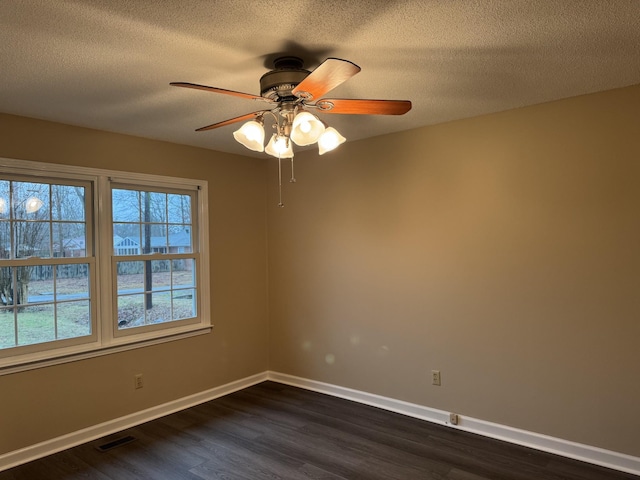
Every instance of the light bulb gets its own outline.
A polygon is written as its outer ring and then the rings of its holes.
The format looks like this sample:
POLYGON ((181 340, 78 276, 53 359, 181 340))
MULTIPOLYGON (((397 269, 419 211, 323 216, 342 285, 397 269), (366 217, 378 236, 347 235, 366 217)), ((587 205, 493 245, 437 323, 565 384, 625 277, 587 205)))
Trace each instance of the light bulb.
POLYGON ((311 130, 311 125, 308 121, 304 120, 306 121, 301 122, 299 127, 302 133, 309 133, 311 130))
POLYGON ((283 137, 278 137, 274 143, 274 147, 277 153, 282 154, 286 151, 287 147, 287 143, 285 138, 283 137))
POLYGON ((331 150, 337 147, 338 145, 338 139, 337 135, 333 132, 327 132, 327 133, 322 139, 322 143, 325 149, 327 150, 331 150))
POLYGON ((294 154, 293 155, 292 145, 288 138, 284 136, 279 136, 276 134, 274 134, 264 150, 267 154, 271 155, 277 158, 292 158, 294 154))

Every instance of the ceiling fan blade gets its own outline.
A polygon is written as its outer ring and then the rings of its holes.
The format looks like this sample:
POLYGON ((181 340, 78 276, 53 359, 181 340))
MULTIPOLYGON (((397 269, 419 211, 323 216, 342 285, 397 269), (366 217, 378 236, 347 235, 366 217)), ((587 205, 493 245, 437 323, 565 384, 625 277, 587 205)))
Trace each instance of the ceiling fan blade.
POLYGON ((314 70, 292 90, 292 94, 302 99, 309 100, 322 97, 326 93, 344 82, 356 74, 361 70, 359 66, 349 61, 336 58, 328 58, 314 70))
POLYGON ((411 109, 412 105, 410 101, 402 100, 378 100, 356 99, 323 99, 314 104, 322 113, 345 114, 387 115, 401 115, 407 112, 411 109))
POLYGON ((203 131, 210 130, 218 128, 232 124, 253 119, 264 113, 269 110, 261 110, 230 119, 220 122, 196 129, 196 131, 203 131))
POLYGON ((244 98, 255 100, 259 100, 271 103, 273 103, 273 100, 264 97, 246 93, 229 90, 220 88, 190 83, 182 82, 171 82, 170 85, 175 86, 188 88, 195 89, 234 96, 244 98))

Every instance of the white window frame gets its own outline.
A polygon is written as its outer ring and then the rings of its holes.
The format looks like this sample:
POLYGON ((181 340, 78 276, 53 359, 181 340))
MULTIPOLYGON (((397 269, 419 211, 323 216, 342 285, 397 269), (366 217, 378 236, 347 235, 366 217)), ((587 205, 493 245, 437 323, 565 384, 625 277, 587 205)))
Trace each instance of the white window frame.
MULTIPOLYGON (((90 336, 73 339, 69 342, 64 340, 0 350, 0 375, 68 362, 175 340, 211 332, 212 328, 210 302, 209 267, 208 184, 206 180, 180 178, 37 162, 4 158, 0 158, 0 169, 8 175, 27 175, 40 178, 46 181, 63 182, 67 180, 91 183, 93 199, 92 211, 87 214, 87 236, 93 231, 93 252, 87 252, 87 258, 82 258, 84 264, 93 262, 90 291, 92 307, 96 318, 92 319, 95 327, 90 336), (193 215, 193 249, 198 259, 196 265, 197 319, 189 322, 168 322, 155 329, 131 328, 125 336, 118 332, 113 283, 112 258, 115 254, 112 234, 111 183, 153 189, 194 190, 195 203, 192 207, 193 215)), ((52 258, 46 263, 68 263, 68 258, 52 258)), ((154 254, 149 257, 163 255, 154 254)))
MULTIPOLYGON (((118 297, 116 281, 117 261, 128 261, 137 262, 149 260, 164 260, 169 256, 173 258, 193 259, 195 263, 197 276, 201 262, 201 256, 194 241, 192 247, 193 252, 180 254, 168 254, 157 252, 146 254, 140 252, 133 254, 127 254, 117 253, 112 246, 111 263, 110 267, 112 282, 112 308, 116 313, 118 297)), ((131 181, 126 182, 122 179, 116 178, 110 178, 109 195, 110 199, 112 189, 129 188, 133 190, 148 190, 161 191, 165 193, 179 193, 190 192, 194 200, 191 207, 198 204, 198 187, 191 186, 177 190, 175 185, 160 185, 156 183, 152 186, 145 183, 144 185, 131 181)), ((117 321, 112 324, 112 334, 114 338, 144 334, 156 330, 165 330, 170 327, 177 328, 181 325, 190 325, 198 323, 198 314, 196 318, 190 318, 169 322, 123 329, 118 328, 117 321)), ((202 300, 200 289, 196 286, 196 312, 199 312, 202 300)), ((191 224, 191 239, 197 239, 198 224, 191 224)), ((113 230, 110 230, 110 238, 113 238, 113 230)), ((109 218, 113 216, 110 211, 109 218)), ((200 284, 196 278, 197 286, 200 284)), ((113 222, 109 223, 113 227, 113 222)))

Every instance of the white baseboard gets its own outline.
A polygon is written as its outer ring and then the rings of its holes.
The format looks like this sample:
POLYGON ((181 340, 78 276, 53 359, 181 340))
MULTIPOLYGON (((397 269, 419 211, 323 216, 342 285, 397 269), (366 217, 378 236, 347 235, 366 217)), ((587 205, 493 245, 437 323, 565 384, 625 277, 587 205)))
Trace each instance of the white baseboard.
POLYGON ((460 416, 458 425, 449 424, 449 412, 360 391, 281 373, 271 371, 267 373, 269 380, 350 400, 457 429, 516 444, 628 473, 640 475, 640 458, 596 447, 578 443, 465 416, 460 416))
POLYGON ((460 416, 460 423, 455 426, 449 423, 448 412, 391 398, 276 372, 268 371, 248 377, 202 392, 74 432, 8 453, 0 455, 0 472, 13 467, 141 424, 214 399, 254 385, 263 381, 269 380, 354 401, 416 418, 547 452, 633 474, 640 475, 640 458, 587 445, 582 444, 464 416, 460 416))
POLYGON ((255 375, 163 404, 74 432, 8 453, 0 455, 0 472, 21 464, 100 438, 185 409, 237 391, 267 380, 268 376, 267 371, 255 375))

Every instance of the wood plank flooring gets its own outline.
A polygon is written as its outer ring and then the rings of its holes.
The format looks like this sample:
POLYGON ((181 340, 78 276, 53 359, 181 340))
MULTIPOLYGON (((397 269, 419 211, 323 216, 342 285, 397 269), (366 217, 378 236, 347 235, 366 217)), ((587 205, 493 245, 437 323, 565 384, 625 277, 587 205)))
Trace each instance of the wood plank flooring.
POLYGON ((71 479, 123 480, 143 479, 194 480, 210 479, 223 480, 299 479, 322 480, 431 480, 636 480, 640 477, 622 473, 437 425, 349 401, 272 382, 265 382, 241 391, 122 432, 137 438, 134 442, 101 453, 96 446, 119 436, 82 445, 0 473, 0 480, 71 479))

